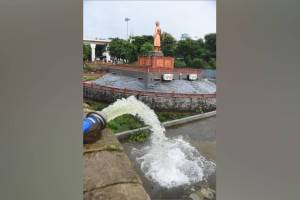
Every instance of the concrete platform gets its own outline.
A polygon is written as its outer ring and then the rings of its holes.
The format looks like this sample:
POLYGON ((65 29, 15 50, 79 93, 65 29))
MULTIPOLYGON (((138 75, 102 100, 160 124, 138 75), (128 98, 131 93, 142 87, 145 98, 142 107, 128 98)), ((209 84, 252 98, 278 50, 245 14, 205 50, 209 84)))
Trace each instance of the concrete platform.
POLYGON ((150 198, 144 189, 140 178, 133 168, 133 167, 125 152, 123 151, 123 147, 109 129, 102 130, 102 136, 94 143, 84 145, 84 200, 150 200, 150 198))
POLYGON ((133 90, 136 90, 152 92, 178 93, 193 94, 211 94, 216 92, 216 83, 206 80, 191 81, 185 80, 175 80, 168 82, 159 82, 161 81, 153 82, 148 84, 148 88, 145 88, 144 81, 138 79, 133 77, 114 74, 108 73, 93 82, 93 83, 104 86, 108 86, 113 87, 124 89, 125 88, 133 90))

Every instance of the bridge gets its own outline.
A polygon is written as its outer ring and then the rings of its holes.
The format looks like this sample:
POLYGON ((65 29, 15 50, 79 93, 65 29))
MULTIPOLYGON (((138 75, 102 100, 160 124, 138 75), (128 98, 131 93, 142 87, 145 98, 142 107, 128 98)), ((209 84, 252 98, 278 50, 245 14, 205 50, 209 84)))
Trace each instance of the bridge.
POLYGON ((111 61, 111 57, 109 53, 108 46, 109 48, 109 42, 110 44, 111 40, 105 39, 100 39, 94 38, 96 39, 84 39, 83 42, 85 44, 90 45, 92 51, 91 54, 91 59, 93 63, 96 59, 96 46, 99 45, 105 46, 105 50, 102 55, 105 56, 106 60, 106 61, 110 62, 111 61))

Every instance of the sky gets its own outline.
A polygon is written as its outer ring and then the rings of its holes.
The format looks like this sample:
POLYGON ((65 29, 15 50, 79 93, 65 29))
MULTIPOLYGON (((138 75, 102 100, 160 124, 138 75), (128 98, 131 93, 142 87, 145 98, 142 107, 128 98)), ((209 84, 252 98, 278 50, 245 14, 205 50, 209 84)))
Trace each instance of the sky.
POLYGON ((182 33, 186 33, 194 39, 203 38, 205 34, 212 33, 216 33, 216 0, 182 1, 108 1, 84 0, 83 7, 83 15, 84 39, 104 38, 103 39, 118 37, 123 39, 127 38, 127 26, 125 20, 126 17, 130 18, 128 25, 128 35, 153 35, 155 26, 155 21, 159 21, 162 32, 167 32, 174 36, 176 39, 180 39, 182 33))

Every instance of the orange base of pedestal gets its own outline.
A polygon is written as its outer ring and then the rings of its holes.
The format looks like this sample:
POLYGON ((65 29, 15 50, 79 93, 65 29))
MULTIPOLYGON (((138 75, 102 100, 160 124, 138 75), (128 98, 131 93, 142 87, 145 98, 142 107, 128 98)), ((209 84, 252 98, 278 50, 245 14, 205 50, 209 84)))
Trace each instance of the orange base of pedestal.
POLYGON ((139 66, 142 67, 148 67, 151 69, 165 69, 172 70, 174 67, 174 59, 173 57, 157 56, 139 56, 138 61, 139 66))

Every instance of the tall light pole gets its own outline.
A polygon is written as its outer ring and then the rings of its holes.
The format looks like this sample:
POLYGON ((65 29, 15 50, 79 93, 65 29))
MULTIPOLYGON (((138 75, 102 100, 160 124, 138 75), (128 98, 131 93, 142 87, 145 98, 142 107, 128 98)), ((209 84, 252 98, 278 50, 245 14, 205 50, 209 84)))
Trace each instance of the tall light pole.
POLYGON ((127 24, 127 40, 128 38, 128 21, 131 19, 127 17, 126 16, 125 20, 127 24))

